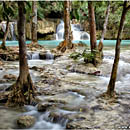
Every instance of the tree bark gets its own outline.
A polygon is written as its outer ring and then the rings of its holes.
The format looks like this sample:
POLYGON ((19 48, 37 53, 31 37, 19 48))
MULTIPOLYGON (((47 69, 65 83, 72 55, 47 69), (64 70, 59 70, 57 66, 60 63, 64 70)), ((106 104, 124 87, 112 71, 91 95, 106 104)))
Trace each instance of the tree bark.
POLYGON ((32 41, 33 43, 37 43, 37 1, 32 1, 32 41))
POLYGON ((33 98, 34 91, 34 87, 30 76, 27 60, 26 44, 25 41, 25 25, 26 19, 25 2, 23 1, 19 1, 18 4, 19 17, 18 24, 18 32, 19 48, 19 76, 16 82, 13 86, 13 89, 11 93, 8 98, 7 105, 17 105, 21 106, 25 104, 30 104, 33 98))
POLYGON ((6 45, 6 40, 8 35, 9 29, 9 20, 7 18, 6 29, 4 35, 4 37, 2 41, 1 48, 5 50, 7 49, 5 43, 6 45))
POLYGON ((96 30, 95 17, 93 3, 92 1, 88 1, 88 7, 89 13, 89 17, 90 31, 90 42, 91 48, 91 52, 94 52, 92 51, 97 49, 96 33, 96 30))
POLYGON ((122 38, 121 39, 122 32, 124 25, 125 18, 127 11, 127 7, 126 9, 127 3, 127 1, 124 1, 123 10, 122 14, 119 28, 118 33, 116 45, 115 52, 115 57, 114 61, 111 75, 107 90, 107 94, 111 97, 114 96, 115 84, 117 75, 117 71, 119 62, 120 54, 120 45, 122 38))
POLYGON ((108 1, 108 6, 107 7, 105 21, 103 27, 103 31, 102 32, 100 41, 98 46, 98 50, 101 51, 102 51, 103 47, 103 43, 105 34, 107 29, 108 20, 110 9, 110 1, 108 1))
POLYGON ((64 29, 65 31, 64 38, 68 44, 69 46, 70 38, 71 30, 70 17, 70 1, 64 1, 64 29))

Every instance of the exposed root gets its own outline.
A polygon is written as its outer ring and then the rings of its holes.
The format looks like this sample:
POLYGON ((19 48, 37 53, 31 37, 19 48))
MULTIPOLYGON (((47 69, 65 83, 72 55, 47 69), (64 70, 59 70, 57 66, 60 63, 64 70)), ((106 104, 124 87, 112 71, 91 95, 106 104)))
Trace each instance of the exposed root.
POLYGON ((67 50, 70 49, 74 49, 74 47, 75 47, 73 43, 67 43, 67 41, 65 40, 63 41, 58 45, 56 49, 61 52, 63 53, 67 50), (70 44, 70 45, 69 46, 69 44, 70 44))
POLYGON ((8 97, 8 100, 6 104, 8 106, 23 106, 25 104, 31 104, 31 103, 34 99, 35 89, 32 82, 30 75, 28 75, 27 80, 26 82, 21 82, 19 77, 18 79, 14 85, 13 84, 13 88, 11 92, 8 97))
POLYGON ((106 92, 102 94, 97 97, 99 100, 100 101, 103 103, 112 105, 113 104, 117 103, 119 101, 117 100, 119 96, 120 95, 114 92, 113 95, 110 95, 106 92))
POLYGON ((111 93, 106 92, 100 95, 99 97, 107 100, 113 99, 117 99, 118 98, 118 94, 114 91, 114 92, 110 94, 111 93))

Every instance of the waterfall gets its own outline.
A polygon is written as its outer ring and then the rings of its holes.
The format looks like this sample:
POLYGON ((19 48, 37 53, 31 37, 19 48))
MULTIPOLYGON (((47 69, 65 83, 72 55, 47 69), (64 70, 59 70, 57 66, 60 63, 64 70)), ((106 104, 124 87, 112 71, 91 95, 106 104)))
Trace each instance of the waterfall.
POLYGON ((54 59, 54 55, 49 51, 51 50, 47 50, 46 53, 46 59, 54 59))
POLYGON ((81 35, 81 40, 86 40, 90 39, 90 35, 86 32, 82 32, 81 35))
MULTIPOLYGON (((89 40, 90 39, 90 35, 86 32, 81 30, 83 29, 81 28, 80 24, 71 24, 71 28, 73 36, 73 40, 89 40)), ((56 33, 56 40, 63 40, 64 38, 64 22, 61 20, 60 24, 57 26, 56 33)))
POLYGON ((57 26, 56 35, 56 40, 63 40, 64 38, 64 22, 61 20, 60 24, 57 26))
POLYGON ((30 60, 35 60, 39 59, 46 60, 53 60, 54 59, 54 55, 49 51, 51 50, 47 50, 45 53, 33 52, 28 52, 27 55, 27 59, 30 60))
POLYGON ((12 40, 16 40, 15 31, 15 22, 11 22, 10 25, 10 31, 12 40))
POLYGON ((6 30, 6 22, 2 22, 1 25, 3 32, 7 31, 6 30))
MULTIPOLYGON (((12 40, 16 40, 15 27, 16 22, 10 22, 9 25, 9 31, 8 38, 12 40)), ((1 22, 0 26, 3 32, 5 33, 6 29, 6 21, 2 21, 4 22, 1 22)))
POLYGON ((39 54, 39 52, 36 52, 32 54, 32 60, 35 59, 40 59, 39 54))
POLYGON ((29 60, 40 59, 39 54, 39 52, 34 52, 36 53, 27 53, 27 59, 29 60))
POLYGON ((30 60, 32 59, 32 54, 31 53, 27 53, 27 59, 30 60))

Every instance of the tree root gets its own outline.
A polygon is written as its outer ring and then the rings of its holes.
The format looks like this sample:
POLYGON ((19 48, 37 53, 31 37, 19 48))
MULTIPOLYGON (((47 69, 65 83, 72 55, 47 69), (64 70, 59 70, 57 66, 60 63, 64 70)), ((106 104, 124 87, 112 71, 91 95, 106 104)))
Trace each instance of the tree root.
POLYGON ((105 100, 116 99, 118 98, 118 94, 114 91, 114 92, 110 94, 111 93, 106 92, 100 95, 99 97, 102 98, 107 99, 105 100))
POLYGON ((28 75, 27 80, 26 82, 21 82, 19 77, 18 79, 14 85, 13 84, 13 88, 11 92, 8 97, 8 100, 6 104, 8 106, 23 106, 25 104, 31 104, 31 103, 34 99, 35 89, 32 82, 30 75, 28 75))
POLYGON ((75 47, 73 43, 70 43, 70 46, 69 43, 65 42, 67 41, 65 40, 63 41, 58 45, 56 49, 61 52, 63 53, 67 50, 69 49, 73 49, 75 47))

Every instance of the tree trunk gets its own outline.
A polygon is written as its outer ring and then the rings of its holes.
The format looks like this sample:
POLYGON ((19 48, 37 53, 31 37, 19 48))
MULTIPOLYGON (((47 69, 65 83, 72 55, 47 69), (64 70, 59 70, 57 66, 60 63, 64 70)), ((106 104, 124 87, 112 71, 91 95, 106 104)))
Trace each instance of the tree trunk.
POLYGON ((90 42, 91 48, 91 52, 94 52, 92 51, 97 49, 96 33, 96 30, 95 17, 93 3, 92 1, 88 1, 88 7, 89 13, 89 17, 90 31, 90 42))
POLYGON ((64 1, 64 31, 65 29, 64 36, 64 41, 60 43, 58 47, 56 48, 62 52, 64 52, 68 49, 72 49, 73 47, 72 41, 73 39, 71 28, 70 19, 70 1, 64 1))
POLYGON ((6 45, 6 40, 8 35, 9 29, 9 20, 7 20, 5 34, 4 32, 4 37, 2 41, 1 48, 5 50, 7 49, 5 43, 6 45))
POLYGON ((114 96, 115 85, 117 74, 118 65, 120 56, 120 45, 121 41, 122 37, 121 39, 122 32, 124 25, 125 18, 127 11, 127 7, 126 9, 127 3, 127 1, 124 1, 123 10, 122 14, 119 28, 118 33, 116 45, 115 52, 115 57, 112 70, 111 76, 108 87, 107 92, 107 93, 110 97, 114 96))
POLYGON ((37 43, 37 1, 32 1, 32 41, 33 43, 37 43))
POLYGON ((68 45, 68 48, 69 46, 70 42, 69 44, 70 40, 71 29, 70 18, 70 1, 64 1, 64 29, 65 31, 64 38, 66 41, 68 45))
POLYGON ((8 98, 7 105, 17 105, 21 106, 25 104, 30 104, 33 98, 34 91, 34 87, 30 76, 27 60, 26 44, 25 41, 25 28, 26 16, 25 18, 26 14, 25 7, 25 2, 21 1, 19 1, 18 4, 19 17, 18 24, 18 34, 19 38, 18 36, 19 44, 19 66, 20 64, 19 71, 20 71, 19 76, 16 82, 13 86, 13 89, 11 93, 8 98))
POLYGON ((108 20, 110 9, 110 1, 108 1, 108 6, 107 7, 105 21, 103 27, 103 29, 100 41, 98 46, 98 50, 101 52, 103 48, 103 44, 104 38, 107 28, 108 20))

